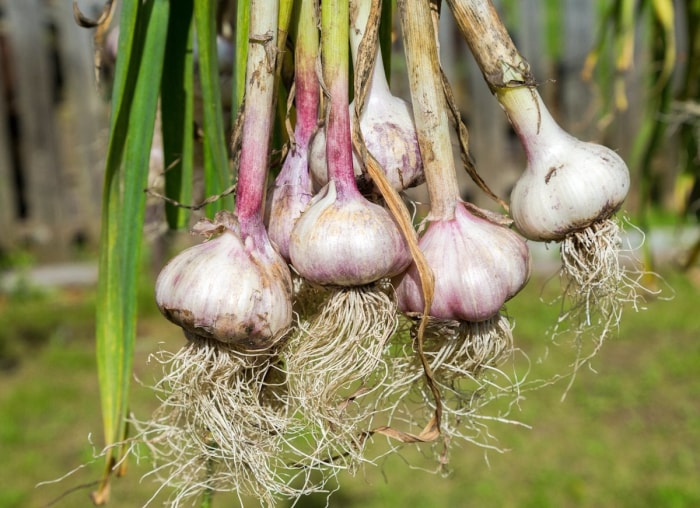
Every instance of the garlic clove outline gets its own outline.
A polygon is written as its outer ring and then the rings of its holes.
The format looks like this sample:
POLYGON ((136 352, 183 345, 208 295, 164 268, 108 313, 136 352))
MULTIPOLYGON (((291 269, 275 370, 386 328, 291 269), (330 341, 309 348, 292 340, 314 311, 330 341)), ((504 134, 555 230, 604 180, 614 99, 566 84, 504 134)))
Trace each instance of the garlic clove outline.
POLYGON ((254 242, 252 237, 242 238, 236 217, 229 212, 218 212, 213 223, 205 220, 197 225, 195 230, 212 238, 178 253, 162 270, 156 280, 155 293, 157 305, 166 318, 183 328, 187 336, 212 339, 248 350, 263 350, 274 344, 279 336, 290 326, 292 319, 292 282, 288 266, 269 242, 254 242))
POLYGON ((308 208, 297 221, 292 231, 289 248, 292 265, 306 280, 323 285, 356 286, 368 284, 383 278, 396 275, 404 270, 410 263, 411 259, 405 239, 388 211, 380 206, 368 201, 356 192, 346 193, 344 198, 337 192, 335 182, 331 181, 313 198, 308 208))
MULTIPOLYGON (((435 318, 461 321, 478 322, 491 318, 499 312, 505 302, 519 292, 526 284, 530 274, 530 256, 525 240, 512 230, 470 213, 463 203, 457 203, 453 219, 431 221, 418 243, 435 278, 434 294, 430 315, 435 318)), ((424 299, 417 267, 413 263, 406 272, 394 280, 399 308, 406 313, 423 313, 424 299)))
POLYGON ((630 187, 630 175, 626 164, 616 152, 605 146, 579 140, 562 129, 548 112, 538 93, 532 89, 521 87, 500 92, 499 98, 523 144, 527 157, 527 166, 511 192, 510 211, 518 230, 529 239, 539 241, 559 241, 572 232, 583 229, 594 223, 609 217, 619 209, 626 197, 630 187))

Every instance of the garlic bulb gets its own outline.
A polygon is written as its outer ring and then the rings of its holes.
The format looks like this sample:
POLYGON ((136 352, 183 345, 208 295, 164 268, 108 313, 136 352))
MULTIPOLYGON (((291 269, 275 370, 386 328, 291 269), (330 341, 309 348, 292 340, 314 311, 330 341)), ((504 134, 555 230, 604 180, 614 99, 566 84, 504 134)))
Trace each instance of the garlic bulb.
MULTIPOLYGON (((360 128, 368 150, 377 160, 393 188, 400 191, 420 184, 424 182, 422 161, 418 144, 412 109, 409 103, 392 94, 384 72, 383 61, 379 46, 377 46, 375 63, 370 78, 369 88, 363 109, 360 116, 360 128)), ((356 66, 359 48, 366 29, 371 0, 352 0, 351 5, 351 17, 350 38, 353 60, 356 66)), ((325 132, 321 128, 312 140, 309 167, 315 185, 319 188, 328 182, 328 171, 325 154, 325 132)), ((362 167, 357 154, 353 151, 353 169, 360 188, 364 188, 363 181, 369 180, 369 176, 362 173, 362 167)), ((351 117, 355 108, 354 99, 349 106, 351 117)))
MULTIPOLYGON (((382 71, 374 70, 371 90, 368 96, 365 108, 360 118, 360 128, 363 134, 368 151, 376 158, 386 175, 387 179, 394 189, 400 191, 423 183, 422 162, 414 128, 411 106, 401 99, 390 94, 382 71), (383 80, 386 86, 385 90, 374 91, 379 88, 375 83, 383 80)), ((319 129, 313 138, 310 147, 309 168, 315 188, 320 188, 328 182, 328 170, 325 157, 325 129, 319 129)), ((357 154, 353 151, 353 169, 360 188, 366 187, 364 182, 369 180, 369 176, 363 173, 357 154)), ((354 100, 349 109, 354 110, 354 100)), ((379 56, 377 65, 381 65, 379 56)))
POLYGON ((276 245, 281 255, 289 262, 289 241, 294 224, 306 207, 314 194, 308 166, 309 140, 317 125, 319 102, 320 86, 315 67, 318 54, 318 35, 316 31, 316 20, 314 15, 306 15, 300 18, 299 34, 295 50, 295 102, 297 115, 293 142, 271 190, 266 217, 267 228, 269 237, 276 245))
MULTIPOLYGON (((515 295, 528 281, 530 270, 529 253, 525 241, 516 233, 506 227, 498 225, 470 213, 461 202, 455 208, 454 219, 431 221, 418 243, 435 277, 435 290, 430 315, 437 318, 461 321, 478 322, 492 317, 498 313, 505 301, 515 295)), ((404 274, 397 278, 396 291, 399 307, 402 311, 412 313, 423 313, 424 301, 418 271, 414 263, 404 274)))
POLYGON ((306 279, 322 285, 358 286, 396 275, 405 269, 411 260, 405 240, 388 211, 381 207, 368 201, 355 191, 343 195, 336 190, 336 182, 330 181, 312 200, 308 208, 297 221, 292 231, 289 249, 292 265, 306 279))
POLYGON ((267 229, 270 240, 275 244, 281 256, 288 262, 290 261, 289 248, 291 233, 294 225, 313 197, 313 189, 308 172, 308 153, 305 147, 294 147, 288 154, 281 170, 270 192, 270 198, 266 216, 267 229))
POLYGON ((541 241, 560 240, 572 232, 585 228, 593 223, 611 216, 621 205, 629 191, 630 177, 626 164, 614 151, 602 145, 580 141, 560 128, 547 110, 538 93, 533 89, 523 87, 506 89, 498 92, 499 98, 523 144, 527 157, 527 168, 516 184, 511 195, 510 211, 519 231, 529 239, 541 241))
POLYGON ((290 325, 292 317, 292 284, 288 267, 269 242, 255 242, 251 235, 243 239, 235 215, 224 211, 217 214, 214 223, 201 220, 196 229, 212 239, 182 251, 164 267, 157 278, 155 291, 158 307, 167 319, 183 328, 187 336, 207 338, 253 350, 264 349, 274 343, 274 339, 290 325))

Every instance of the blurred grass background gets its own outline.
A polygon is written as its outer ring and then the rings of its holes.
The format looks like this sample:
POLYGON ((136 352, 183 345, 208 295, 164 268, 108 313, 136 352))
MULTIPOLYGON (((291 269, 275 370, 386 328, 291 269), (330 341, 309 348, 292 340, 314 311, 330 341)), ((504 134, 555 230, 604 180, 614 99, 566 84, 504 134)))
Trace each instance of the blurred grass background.
MULTIPOLYGON (((533 428, 495 423, 490 427, 504 453, 463 445, 453 451, 447 477, 422 470, 435 468, 434 462, 411 448, 353 476, 341 475, 342 489, 331 498, 331 506, 494 507, 641 507, 700 507, 700 407, 698 403, 700 351, 699 278, 693 273, 681 275, 670 269, 663 275, 676 294, 673 299, 649 300, 647 309, 637 313, 627 309, 617 338, 608 342, 593 363, 597 372, 582 370, 564 401, 560 401, 566 385, 562 383, 526 393, 513 417, 533 428)), ((89 506, 90 482, 98 480, 104 466, 101 460, 93 461, 93 443, 99 448, 102 439, 93 337, 95 293, 94 288, 25 289, 0 295, 0 507, 89 506), (41 482, 58 478, 82 464, 89 464, 60 482, 37 486, 41 482)), ((515 323, 515 340, 533 361, 529 379, 547 378, 564 371, 573 357, 569 344, 554 346, 546 334, 559 309, 546 303, 549 284, 539 276, 507 308, 515 323)), ((153 302, 151 277, 145 277, 139 296, 140 317, 136 345, 135 375, 142 383, 132 385, 132 411, 145 418, 156 404, 155 394, 144 386, 153 382, 158 370, 147 358, 161 347, 178 348, 184 342, 180 332, 160 316, 153 302)), ((131 462, 126 476, 112 482, 111 508, 142 506, 151 496, 156 484, 142 477, 147 467, 131 462)), ((237 506, 237 501, 229 496, 214 497, 214 508, 237 506)), ((301 507, 325 506, 325 498, 311 497, 298 502, 301 507)))

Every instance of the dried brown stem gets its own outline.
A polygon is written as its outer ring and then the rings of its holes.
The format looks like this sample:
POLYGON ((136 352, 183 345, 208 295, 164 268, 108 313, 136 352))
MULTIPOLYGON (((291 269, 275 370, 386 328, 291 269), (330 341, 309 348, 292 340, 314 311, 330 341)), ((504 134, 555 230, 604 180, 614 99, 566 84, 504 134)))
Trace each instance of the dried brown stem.
POLYGON ((535 81, 527 61, 519 52, 490 0, 447 0, 456 22, 461 32, 469 46, 485 79, 491 89, 495 94, 496 89, 517 86, 535 86, 535 81))

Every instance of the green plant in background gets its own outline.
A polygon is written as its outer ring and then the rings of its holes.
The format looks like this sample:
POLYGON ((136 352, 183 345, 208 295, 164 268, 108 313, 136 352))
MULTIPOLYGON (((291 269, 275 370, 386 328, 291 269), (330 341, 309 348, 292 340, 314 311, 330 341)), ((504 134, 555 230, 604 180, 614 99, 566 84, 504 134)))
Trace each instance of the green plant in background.
MULTIPOLYGON (((603 338, 619 324, 622 303, 637 304, 637 281, 618 263, 619 227, 611 218, 630 188, 627 168, 611 150, 574 139, 555 124, 538 95, 528 64, 519 54, 489 0, 447 1, 493 93, 504 107, 528 154, 528 168, 512 197, 510 217, 481 210, 460 200, 456 188, 448 121, 458 124, 464 164, 472 164, 467 149, 467 135, 438 62, 435 28, 441 1, 397 2, 407 55, 414 112, 414 148, 420 153, 433 209, 417 232, 399 196, 405 182, 390 184, 383 150, 391 151, 392 139, 381 129, 367 133, 362 124, 364 108, 377 107, 377 53, 388 70, 392 2, 344 0, 220 3, 191 0, 124 0, 121 4, 118 53, 113 89, 103 199, 96 322, 97 352, 105 443, 105 473, 93 499, 97 503, 107 502, 111 475, 122 473, 134 440, 165 444, 163 484, 177 487, 174 504, 191 495, 201 495, 205 507, 216 490, 257 493, 273 504, 277 497, 295 498, 323 488, 342 470, 353 470, 366 461, 364 445, 371 436, 386 436, 390 451, 407 444, 430 444, 438 461, 445 462, 451 439, 488 442, 488 418, 507 420, 507 412, 482 417, 486 402, 502 397, 517 398, 521 380, 504 375, 501 365, 514 361, 511 328, 502 305, 522 289, 529 275, 527 246, 510 228, 511 224, 533 241, 562 242, 564 306, 557 325, 572 319, 577 354, 574 372, 599 350, 603 338), (162 313, 184 329, 188 344, 167 362, 172 367, 158 387, 165 392, 160 414, 135 437, 128 435, 129 390, 137 322, 137 293, 150 164, 157 137, 162 137, 165 219, 172 230, 190 226, 190 209, 201 209, 206 218, 193 228, 208 239, 171 266, 157 294, 162 313), (266 173, 297 148, 288 125, 302 117, 291 76, 302 67, 291 55, 310 30, 296 8, 321 13, 320 113, 326 139, 319 157, 328 164, 327 183, 292 227, 289 258, 280 270, 263 224, 266 173), (222 105, 216 41, 225 24, 234 51, 230 134, 222 105), (272 323, 283 299, 268 295, 276 282, 285 287, 287 263, 294 265, 294 321, 272 323), (364 30, 350 76, 347 17, 356 22, 361 11, 368 21, 352 28, 355 37, 364 30), (194 254, 222 263, 220 273, 201 272, 194 254), (196 163, 195 123, 201 122, 201 169, 196 163), (230 256, 251 269, 231 279, 230 256), (593 353, 582 353, 582 335, 594 336, 593 353), (206 300, 224 284, 231 285, 215 302, 206 300), (593 190, 588 199, 566 189, 593 190), (455 255, 469 251, 470 263, 462 263, 455 255), (385 216, 384 233, 371 234, 385 216)), ((673 62, 672 3, 659 0, 650 3, 661 39, 654 91, 666 101, 673 62)), ((634 4, 623 0, 606 9, 603 19, 612 19, 617 71, 627 70, 633 52, 634 4)), ((556 51, 556 2, 547 2, 548 46, 556 51)), ((588 69, 602 59, 608 39, 602 34, 588 69)), ((620 81, 612 84, 616 107, 625 107, 620 81)), ((660 134, 653 126, 645 146, 658 146, 660 134)))
MULTIPOLYGON (((639 226, 647 232, 650 227, 650 218, 654 210, 662 207, 663 172, 658 170, 658 162, 667 152, 667 141, 671 130, 678 124, 680 156, 676 168, 665 168, 675 172, 676 209, 680 212, 681 222, 697 217, 700 182, 700 159, 698 145, 697 121, 693 111, 697 109, 700 60, 698 21, 700 17, 700 2, 693 0, 674 2, 667 0, 651 0, 639 2, 628 0, 599 1, 600 26, 596 45, 590 54, 583 70, 583 78, 595 81, 602 97, 607 97, 601 112, 603 125, 609 125, 615 116, 627 109, 627 77, 638 54, 649 55, 643 62, 642 77, 648 82, 644 89, 642 122, 636 137, 631 158, 631 166, 639 173, 639 203, 638 208, 639 226), (685 48, 679 48, 678 26, 685 36, 685 48), (684 55, 679 60, 678 53, 682 51, 684 55), (685 21, 685 25, 679 25, 679 21, 685 21)), ((700 243, 696 243, 683 262, 686 268, 693 265, 700 251, 700 243)), ((653 260, 647 244, 645 248, 645 264, 649 269, 653 269, 653 260)))

